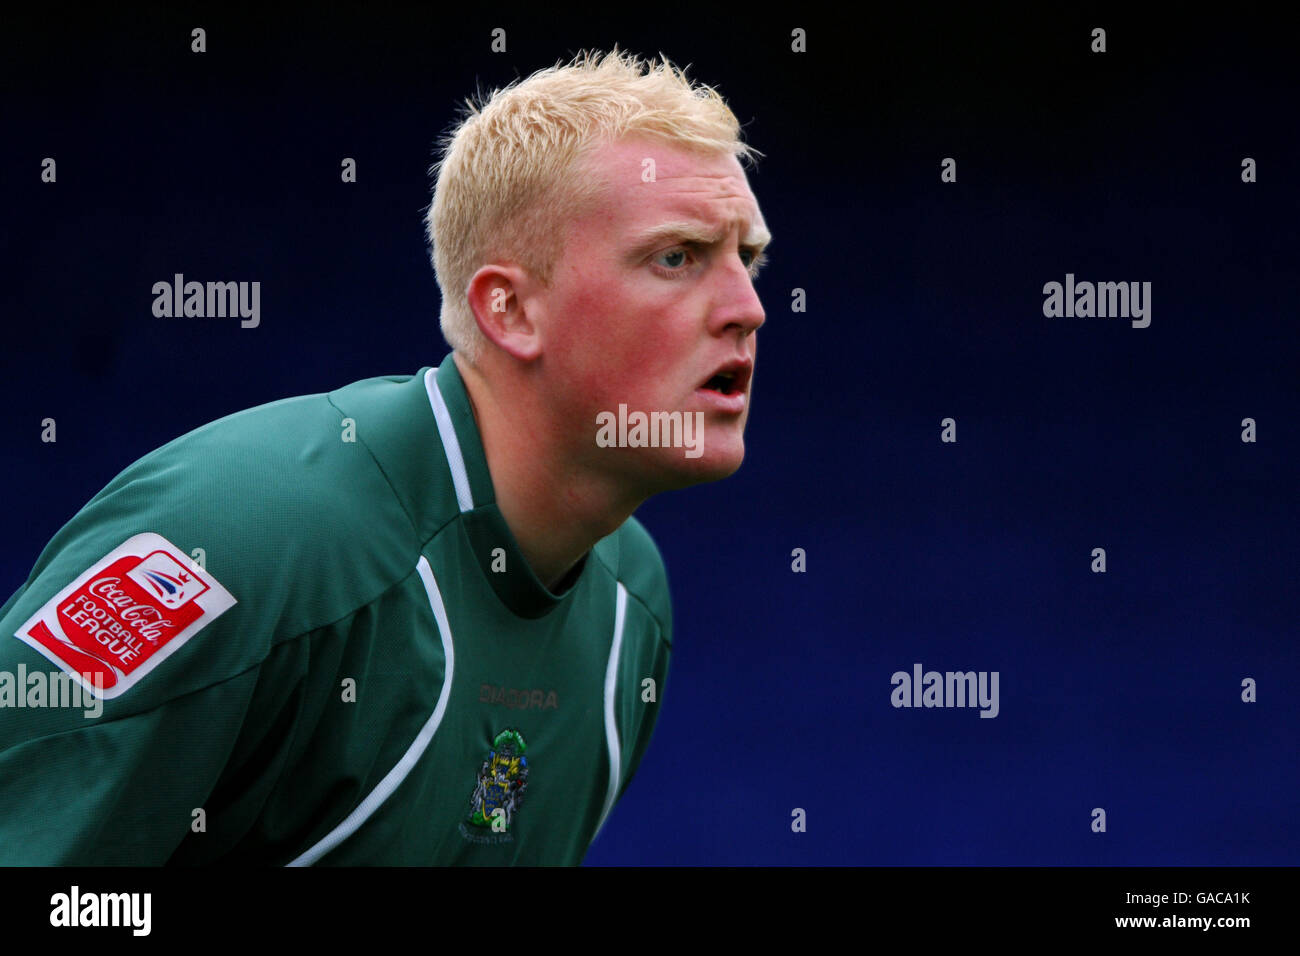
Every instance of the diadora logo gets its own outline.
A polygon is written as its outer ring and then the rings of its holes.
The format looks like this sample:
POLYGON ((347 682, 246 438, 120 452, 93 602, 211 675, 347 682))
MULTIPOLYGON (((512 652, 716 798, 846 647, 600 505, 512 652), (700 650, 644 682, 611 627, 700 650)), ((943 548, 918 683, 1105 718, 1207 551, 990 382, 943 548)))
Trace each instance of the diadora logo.
POLYGON ((183 553, 159 534, 137 534, 104 557, 57 594, 20 627, 15 635, 63 669, 88 692, 108 700, 125 692, 236 601, 210 574, 191 565, 183 553))
POLYGON ((528 689, 508 688, 484 683, 480 685, 480 693, 479 702, 504 706, 510 709, 530 709, 539 710, 558 709, 558 697, 555 689, 545 692, 540 689, 528 689))

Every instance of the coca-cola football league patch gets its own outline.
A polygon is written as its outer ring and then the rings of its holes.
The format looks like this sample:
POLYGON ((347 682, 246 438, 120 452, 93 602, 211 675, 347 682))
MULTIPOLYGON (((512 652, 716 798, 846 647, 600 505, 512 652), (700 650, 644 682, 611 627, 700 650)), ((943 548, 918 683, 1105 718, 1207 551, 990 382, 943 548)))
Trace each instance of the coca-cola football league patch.
POLYGON ((125 693, 208 624, 237 602, 211 575, 163 537, 153 532, 135 535, 101 559, 51 599, 14 634, 70 674, 86 690, 106 700, 125 693))

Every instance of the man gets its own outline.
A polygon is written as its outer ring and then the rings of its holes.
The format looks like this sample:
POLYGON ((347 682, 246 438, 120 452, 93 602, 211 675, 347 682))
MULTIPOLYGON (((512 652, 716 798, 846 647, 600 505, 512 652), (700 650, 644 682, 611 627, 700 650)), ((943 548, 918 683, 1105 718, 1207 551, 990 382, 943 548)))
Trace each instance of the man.
POLYGON ((428 217, 446 337, 455 350, 439 367, 270 404, 217 421, 156 450, 118 476, 51 540, 26 583, 2 609, 0 707, 0 864, 435 864, 578 863, 640 762, 654 726, 671 646, 671 612, 662 560, 632 511, 652 493, 730 475, 740 464, 761 305, 751 283, 768 235, 739 161, 738 123, 721 99, 666 64, 657 67, 618 52, 543 71, 472 110, 446 144, 428 217))

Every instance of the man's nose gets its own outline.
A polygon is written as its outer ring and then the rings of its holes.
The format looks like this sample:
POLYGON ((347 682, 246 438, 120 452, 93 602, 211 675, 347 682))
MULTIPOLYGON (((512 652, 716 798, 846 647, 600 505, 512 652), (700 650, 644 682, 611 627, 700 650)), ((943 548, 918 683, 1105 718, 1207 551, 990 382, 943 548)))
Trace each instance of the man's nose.
POLYGON ((711 311, 709 323, 710 331, 714 334, 720 334, 731 328, 738 328, 743 336, 755 332, 765 322, 765 312, 754 286, 748 269, 738 255, 728 257, 724 268, 720 269, 714 307, 711 311))

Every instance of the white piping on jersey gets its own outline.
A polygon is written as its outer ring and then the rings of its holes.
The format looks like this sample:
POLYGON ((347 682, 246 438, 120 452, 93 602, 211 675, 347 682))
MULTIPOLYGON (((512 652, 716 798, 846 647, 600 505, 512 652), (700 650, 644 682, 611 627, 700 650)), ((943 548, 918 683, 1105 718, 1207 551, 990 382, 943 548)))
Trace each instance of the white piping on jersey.
POLYGON ((621 775, 621 761, 620 744, 615 716, 615 702, 618 667, 626 614, 627 593, 622 582, 616 582, 616 602, 614 634, 606 671, 604 689, 604 717, 610 767, 608 788, 603 809, 593 839, 599 832, 617 797, 621 775))
POLYGON ((443 685, 434 711, 404 755, 375 788, 345 819, 320 841, 289 864, 289 866, 309 866, 336 847, 355 832, 401 784, 418 761, 435 735, 444 715, 453 681, 454 665, 454 649, 451 632, 440 592, 427 559, 422 555, 415 567, 423 583, 438 626, 443 648, 445 663, 443 685))
MULTIPOLYGON (((456 432, 448 409, 436 381, 437 367, 429 369, 425 376, 425 384, 449 466, 461 513, 473 510, 474 506, 466 468, 456 432)), ((452 361, 450 356, 444 361, 452 361)))

